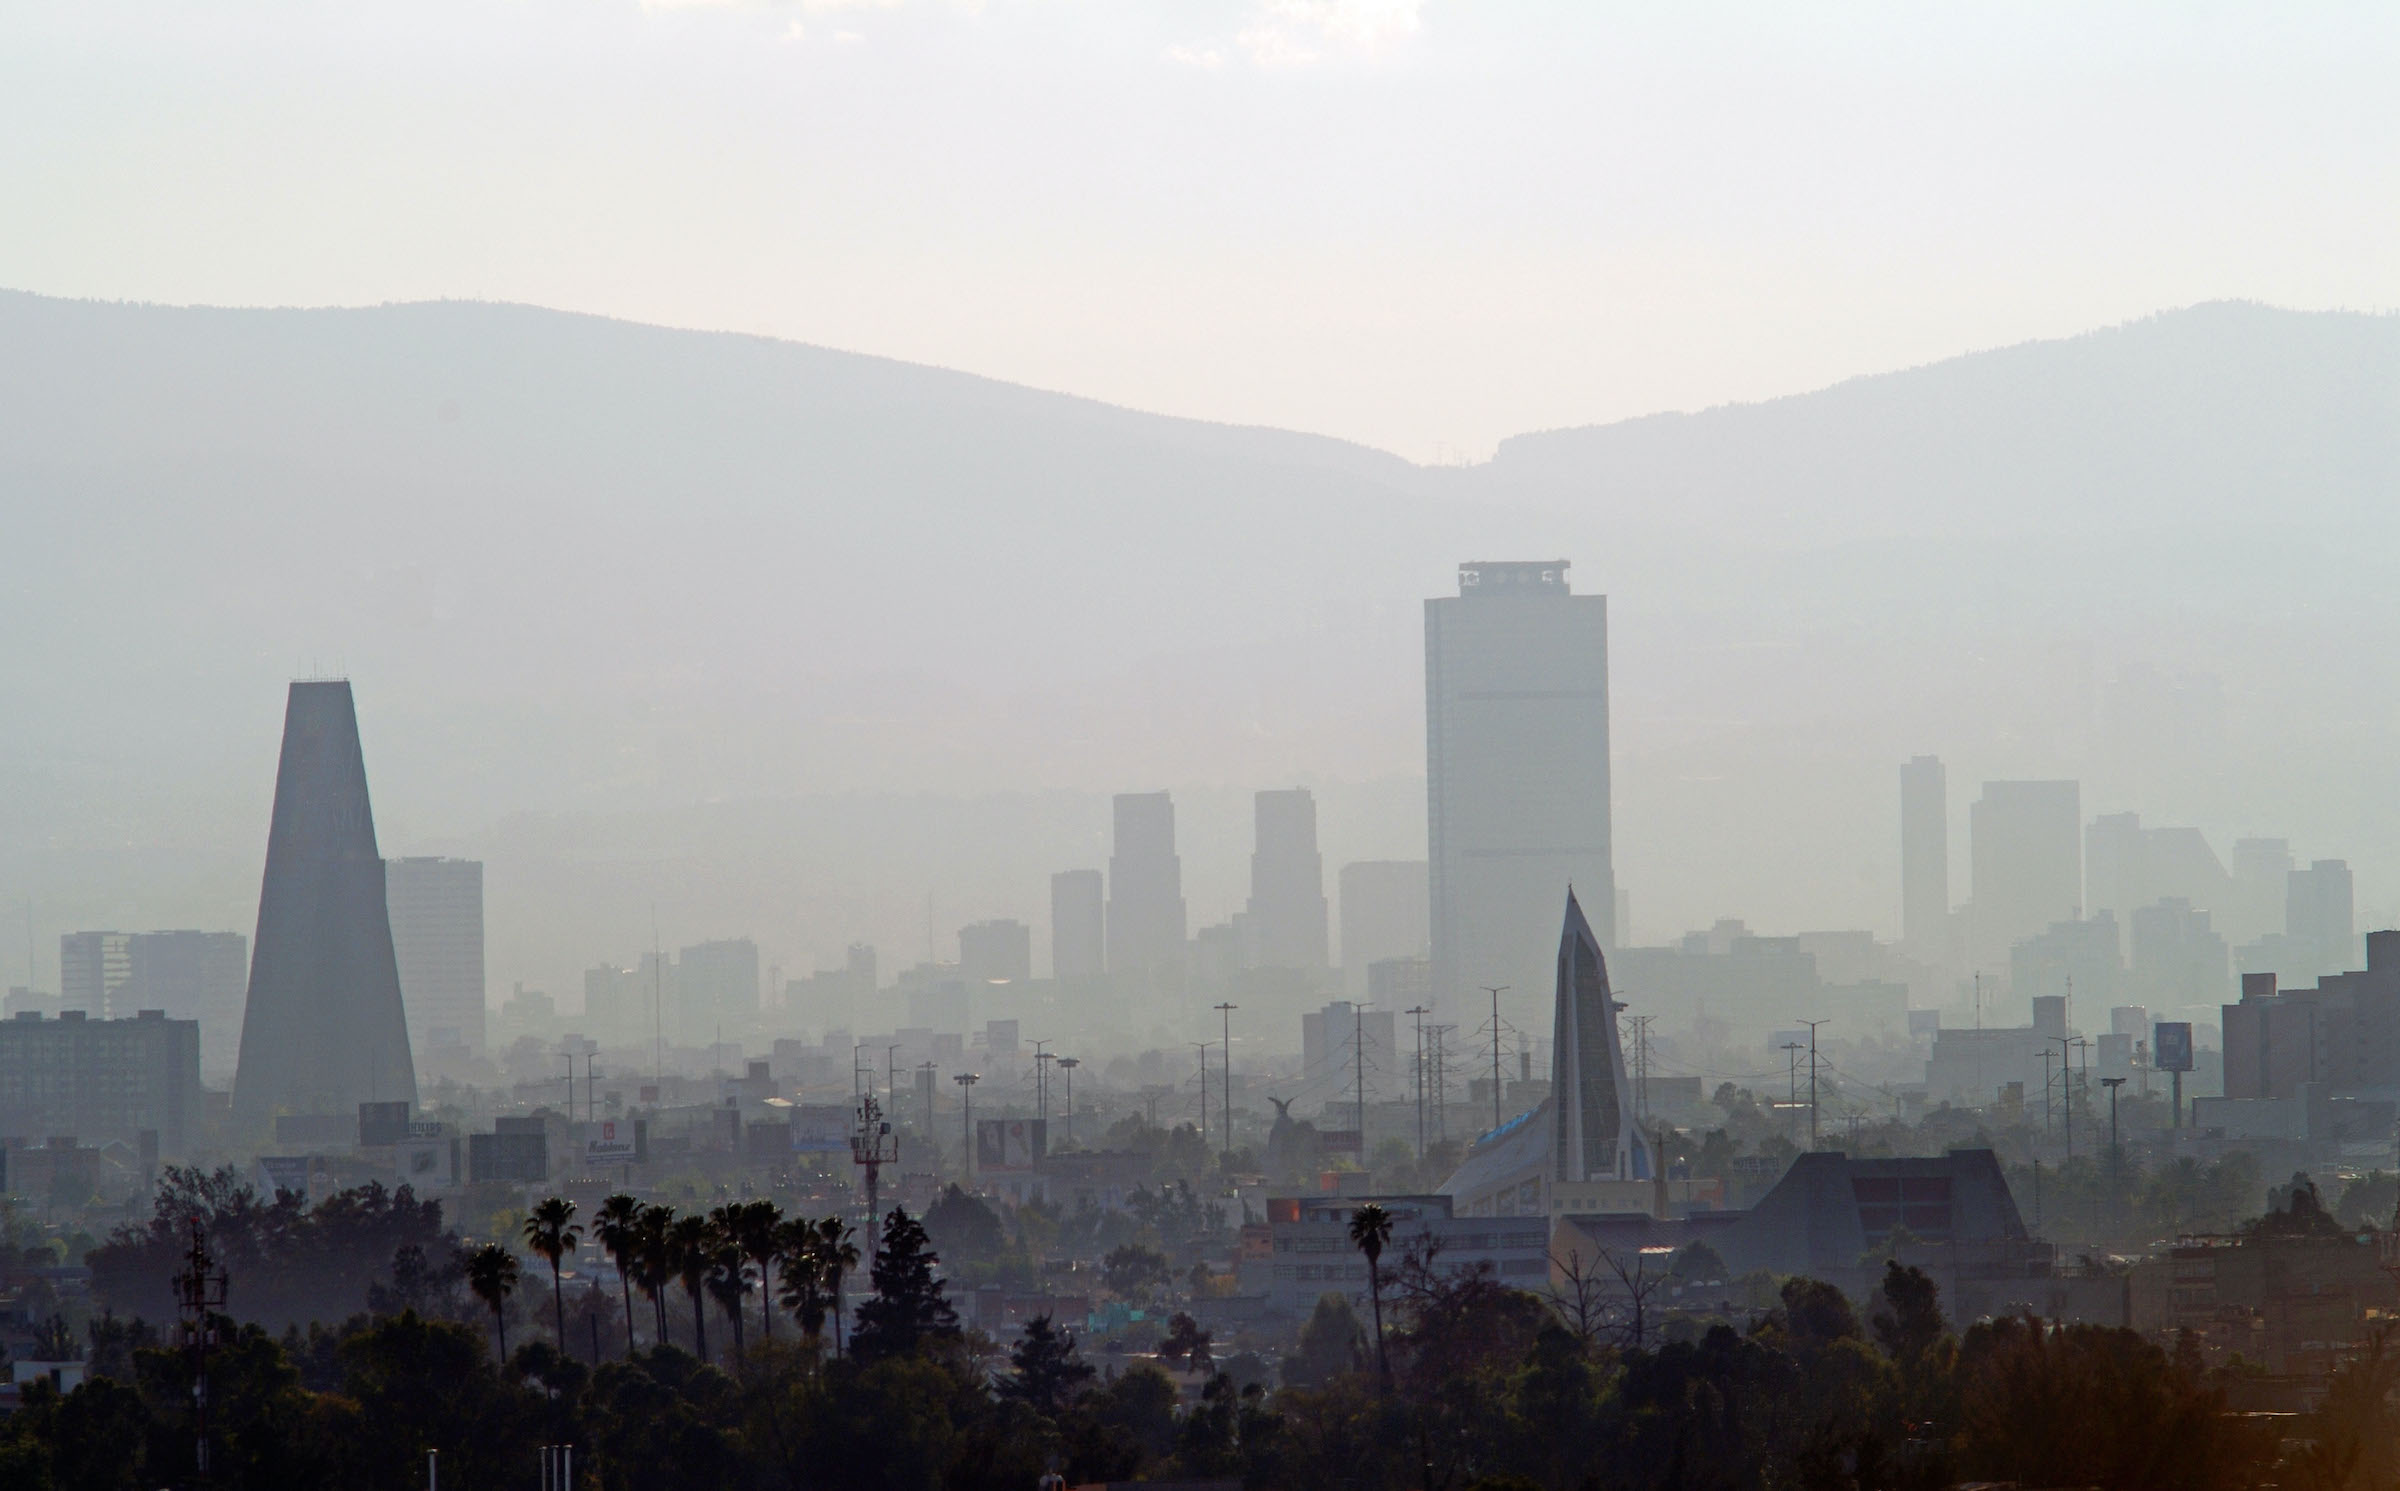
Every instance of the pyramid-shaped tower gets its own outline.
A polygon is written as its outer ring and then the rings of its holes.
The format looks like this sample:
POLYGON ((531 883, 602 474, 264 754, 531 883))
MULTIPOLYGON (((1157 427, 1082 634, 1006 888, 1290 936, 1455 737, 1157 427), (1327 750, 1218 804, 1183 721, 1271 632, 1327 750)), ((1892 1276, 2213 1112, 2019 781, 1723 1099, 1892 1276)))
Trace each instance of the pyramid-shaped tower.
POLYGON ((259 1120, 281 1113, 354 1114, 362 1101, 416 1101, 417 1092, 386 900, 385 867, 377 846, 351 688, 347 681, 303 681, 290 686, 234 1092, 235 1113, 259 1120))
POLYGON ((1638 1180, 1652 1178, 1650 1146, 1637 1125, 1605 962, 1598 942, 1570 888, 1558 954, 1552 1077, 1552 1181, 1568 1183, 1607 1179, 1638 1180))

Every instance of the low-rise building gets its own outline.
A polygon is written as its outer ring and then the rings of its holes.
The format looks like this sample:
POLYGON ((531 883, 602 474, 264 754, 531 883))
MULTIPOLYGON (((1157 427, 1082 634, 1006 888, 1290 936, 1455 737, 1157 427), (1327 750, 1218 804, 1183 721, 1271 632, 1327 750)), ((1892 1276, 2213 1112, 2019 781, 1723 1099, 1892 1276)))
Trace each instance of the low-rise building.
POLYGON ((1272 1271, 1267 1290, 1271 1308, 1282 1315, 1305 1316, 1325 1293, 1343 1293, 1362 1311, 1370 1305, 1367 1261, 1348 1236, 1351 1218, 1362 1204, 1377 1203, 1393 1218, 1392 1233, 1380 1263, 1388 1280, 1410 1249, 1429 1249, 1439 1269, 1472 1269, 1488 1264, 1501 1284, 1537 1291, 1545 1286, 1549 1275, 1549 1222, 1543 1217, 1453 1216, 1451 1198, 1443 1195, 1377 1196, 1311 1196, 1269 1197, 1266 1213, 1272 1271))

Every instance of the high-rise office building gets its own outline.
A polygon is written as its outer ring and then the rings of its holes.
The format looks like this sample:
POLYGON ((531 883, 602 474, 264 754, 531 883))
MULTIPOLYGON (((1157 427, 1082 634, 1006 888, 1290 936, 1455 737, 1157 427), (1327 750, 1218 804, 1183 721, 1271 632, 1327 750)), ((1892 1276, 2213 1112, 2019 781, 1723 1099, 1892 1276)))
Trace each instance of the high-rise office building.
POLYGON ((750 938, 713 940, 680 949, 673 977, 668 1036, 693 1044, 712 1044, 720 1040, 736 1041, 758 1019, 761 967, 757 946, 750 938))
POLYGON ((2078 784, 2073 781, 1986 781, 1980 797, 1972 806, 1970 824, 1972 939, 1970 951, 1978 966, 1991 973, 2008 966, 2010 949, 2019 941, 2042 933, 2054 923, 2080 920, 2083 914, 2082 839, 2078 784))
POLYGON ((1055 873, 1051 881, 1052 941, 1052 978, 1061 985, 1090 986, 1098 983, 1105 971, 1105 895, 1103 874, 1094 868, 1055 873))
POLYGON ((112 1002, 120 1017, 144 1009, 158 1009, 168 1020, 196 1022, 198 1029, 200 1071, 207 1080, 229 1083, 237 1063, 248 974, 248 939, 239 933, 184 930, 132 934, 127 943, 129 974, 112 1002))
POLYGON ((111 931, 81 931, 61 935, 61 1010, 79 1011, 96 1020, 124 1010, 112 1010, 112 1001, 131 973, 129 934, 111 931))
POLYGON ((471 1054, 482 1054, 486 1044, 483 865, 475 860, 414 857, 391 860, 387 866, 387 900, 413 1051, 421 1064, 435 1049, 463 1047, 471 1054))
POLYGON ((279 1114, 354 1114, 362 1101, 416 1101, 417 1089, 389 919, 384 862, 378 852, 351 687, 346 681, 307 681, 290 687, 233 1098, 236 1114, 255 1121, 279 1114))
POLYGON ((1478 1007, 1480 986, 1508 985, 1529 1002, 1555 982, 1556 927, 1548 919, 1572 886, 1601 919, 1595 929, 1603 945, 1613 945, 1615 897, 1611 829, 1606 597, 1571 594, 1565 561, 1462 564, 1458 596, 1429 599, 1425 606, 1433 1003, 1444 1018, 1468 1022, 1478 1007))
POLYGON ((1247 928, 1254 967, 1317 970, 1329 966, 1329 921, 1313 796, 1306 788, 1258 791, 1254 803, 1255 832, 1247 928))
POLYGON ((1114 800, 1114 842, 1109 868, 1106 938, 1108 975, 1113 988, 1121 994, 1169 995, 1182 987, 1188 923, 1174 833, 1174 810, 1169 793, 1163 792, 1118 794, 1114 800))
POLYGON ((2292 870, 2287 877, 2286 936, 2307 966, 2291 971, 2289 977, 2302 978, 2347 971, 2359 956, 2355 931, 2352 873, 2344 860, 2316 860, 2305 870, 2292 870))
POLYGON ((1030 929, 1023 923, 1008 919, 982 921, 959 930, 959 973, 972 983, 1023 982, 1031 979, 1031 950, 1030 929))
POLYGON ((1902 936, 1912 953, 1921 958, 1943 958, 1950 952, 1951 917, 1950 913, 1946 771, 1938 756, 1915 756, 1901 768, 1901 836, 1902 936))
POLYGON ((1365 861, 1344 865, 1339 875, 1341 954, 1345 986, 1354 997, 1368 992, 1368 968, 1385 959, 1424 956, 1429 950, 1428 864, 1423 861, 1365 861))

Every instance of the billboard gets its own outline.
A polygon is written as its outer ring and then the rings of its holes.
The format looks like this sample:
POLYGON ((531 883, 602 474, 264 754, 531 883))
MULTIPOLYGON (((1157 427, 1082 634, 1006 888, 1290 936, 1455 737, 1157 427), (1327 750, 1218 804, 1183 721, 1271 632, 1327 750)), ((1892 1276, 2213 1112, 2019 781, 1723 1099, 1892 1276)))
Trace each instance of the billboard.
POLYGON ((1361 1131, 1355 1129, 1339 1130, 1319 1130, 1318 1138, 1321 1151, 1328 1153, 1364 1154, 1364 1147, 1361 1131))
POLYGON ((850 1133, 856 1119, 852 1108, 843 1104, 796 1104, 789 1111, 792 1150, 797 1153, 837 1154, 848 1155, 850 1147, 850 1133))
POLYGON ((976 1122, 977 1168, 985 1172, 1035 1168, 1046 1156, 1046 1119, 983 1119, 976 1122))
POLYGON ((2154 1064, 2157 1070, 2169 1072, 2187 1072, 2193 1070, 2193 1048, 2192 1027, 2189 1022, 2159 1022, 2154 1029, 2154 1064))
POLYGON ((610 1119, 586 1124, 585 1158, 587 1165, 600 1166, 630 1163, 641 1157, 637 1141, 635 1120, 610 1119))

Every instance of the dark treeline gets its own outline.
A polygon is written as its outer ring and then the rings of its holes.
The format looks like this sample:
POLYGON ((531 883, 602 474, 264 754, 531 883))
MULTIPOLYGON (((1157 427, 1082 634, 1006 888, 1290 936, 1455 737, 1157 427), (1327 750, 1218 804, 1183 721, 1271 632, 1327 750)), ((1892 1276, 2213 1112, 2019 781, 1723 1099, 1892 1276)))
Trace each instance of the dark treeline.
MULTIPOLYGON (((925 1226, 894 1209, 863 1259, 841 1222, 787 1219, 754 1201, 683 1217, 614 1197, 587 1220, 563 1201, 537 1206, 524 1224, 533 1273, 468 1252, 451 1276, 371 1284, 378 1307, 302 1332, 227 1321, 209 1367, 216 1486, 253 1488, 423 1486, 428 1451, 439 1451, 444 1486, 532 1485, 542 1444, 576 1444, 579 1484, 600 1488, 1030 1490, 1049 1472, 1078 1482, 1207 1478, 1296 1491, 1613 1491, 1617 1488, 1938 1487, 1973 1480, 2121 1488, 2389 1485, 2400 1432, 2388 1403, 2399 1372, 2377 1344, 2336 1378, 2323 1409, 2296 1423, 2237 1416, 2190 1342, 2170 1351, 2127 1331, 2009 1318, 1950 1331, 1933 1280, 1893 1262, 1864 1310, 1832 1285, 1793 1277, 1754 1318, 1655 1322, 1602 1291, 1536 1296, 1408 1249, 1376 1266, 1373 1312, 1324 1298, 1270 1382, 1253 1355, 1220 1361, 1205 1328, 1178 1316, 1151 1361, 1106 1370, 1084 1359, 1069 1324, 1038 1318, 1006 1350, 958 1324, 925 1226), (567 1255, 586 1220, 624 1271, 616 1293, 654 1323, 680 1312, 701 1351, 629 1339, 623 1314, 571 1317, 548 1260, 567 1255)), ((0 1486, 105 1491, 181 1483, 193 1472, 191 1357, 157 1345, 157 1330, 111 1316, 93 1326, 92 1380, 65 1396, 37 1383, 0 1433, 0 1486)), ((1388 1236, 1362 1218, 1352 1234, 1373 1260, 1388 1236)))

